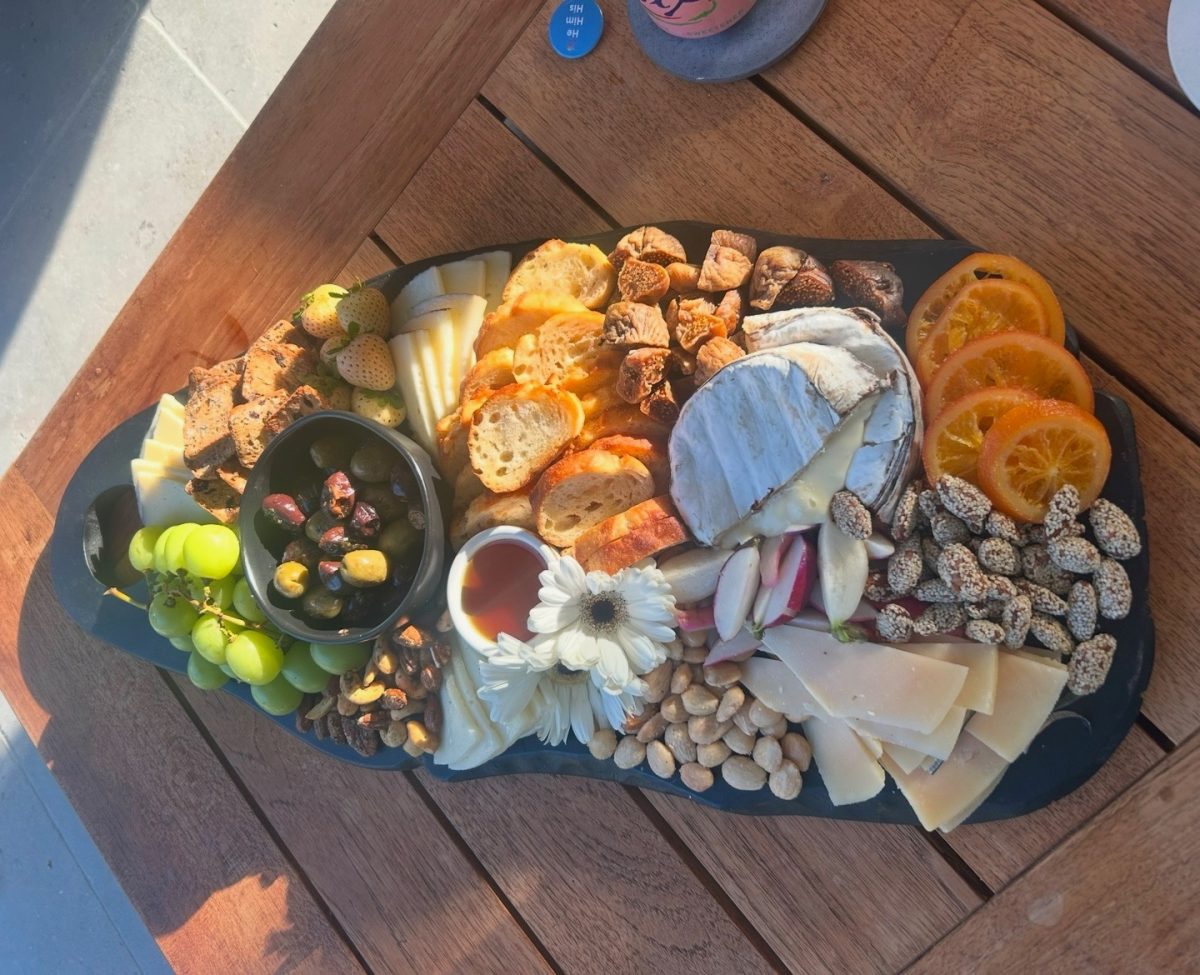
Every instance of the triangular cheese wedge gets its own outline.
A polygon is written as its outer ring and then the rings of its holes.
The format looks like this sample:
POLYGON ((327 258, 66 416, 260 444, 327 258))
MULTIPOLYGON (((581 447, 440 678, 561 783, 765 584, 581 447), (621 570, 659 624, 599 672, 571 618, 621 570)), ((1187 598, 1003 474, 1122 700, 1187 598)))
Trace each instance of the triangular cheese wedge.
POLYGON ((975 714, 967 724, 966 730, 1010 762, 1014 761, 1029 748, 1057 703, 1068 676, 1068 668, 1055 660, 1016 652, 999 653, 995 704, 992 714, 975 714))

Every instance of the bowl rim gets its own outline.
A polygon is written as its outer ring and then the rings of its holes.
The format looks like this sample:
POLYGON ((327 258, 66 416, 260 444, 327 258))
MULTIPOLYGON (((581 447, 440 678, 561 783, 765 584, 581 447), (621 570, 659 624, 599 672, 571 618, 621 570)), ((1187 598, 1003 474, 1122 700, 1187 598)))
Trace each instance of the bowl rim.
POLYGON ((255 503, 241 506, 238 519, 244 574, 253 597, 269 622, 288 636, 305 642, 341 645, 368 642, 383 633, 402 616, 413 611, 414 604, 425 602, 433 595, 443 575, 446 547, 444 524, 435 482, 441 480, 427 451, 414 441, 398 431, 352 412, 335 410, 320 410, 296 420, 272 439, 250 471, 243 495, 255 503), (274 455, 290 440, 317 423, 332 421, 357 427, 391 445, 405 460, 417 480, 426 522, 423 550, 409 591, 395 608, 378 622, 367 626, 350 626, 335 630, 322 630, 298 622, 290 611, 276 606, 269 598, 270 579, 263 579, 246 554, 250 547, 269 553, 253 525, 262 499, 269 493, 269 479, 274 455))

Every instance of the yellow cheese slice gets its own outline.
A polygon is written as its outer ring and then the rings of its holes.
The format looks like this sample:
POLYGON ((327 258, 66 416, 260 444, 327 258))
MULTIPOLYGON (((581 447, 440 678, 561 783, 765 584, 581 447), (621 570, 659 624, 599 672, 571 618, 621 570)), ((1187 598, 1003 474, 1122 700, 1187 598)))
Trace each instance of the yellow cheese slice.
POLYGON ((484 298, 477 296, 470 296, 471 300, 461 303, 452 310, 455 322, 456 338, 458 346, 454 387, 454 393, 457 397, 463 379, 475 361, 474 342, 478 335, 487 311, 487 303, 484 298))
POLYGON ((863 719, 848 719, 851 726, 858 732, 892 743, 920 751, 925 755, 944 760, 950 755, 954 748, 966 719, 966 710, 958 706, 952 706, 941 723, 932 732, 926 733, 863 719))
POLYGON ((486 302, 485 312, 490 312, 500 305, 502 292, 510 273, 511 267, 511 254, 506 251, 498 250, 479 255, 479 259, 483 261, 486 266, 484 295, 486 302))
POLYGON ((1009 766, 1005 766, 1002 770, 997 773, 994 779, 982 788, 976 800, 970 804, 955 817, 938 826, 939 832, 948 833, 967 820, 987 799, 995 789, 1009 766))
POLYGON ((845 722, 834 718, 810 717, 802 725, 811 746, 814 759, 833 805, 838 806, 864 801, 875 796, 882 790, 885 780, 883 769, 858 736, 845 722))
POLYGON ((434 415, 433 402, 419 355, 413 344, 414 336, 421 333, 402 333, 393 337, 389 343, 397 374, 397 382, 406 405, 409 421, 417 438, 428 451, 435 451, 435 426, 437 419, 434 415))
POLYGON ((468 258, 438 266, 445 294, 459 294, 484 295, 486 291, 486 264, 481 258, 468 258))
POLYGON ((777 626, 764 631, 763 644, 793 670, 817 701, 831 716, 859 718, 928 733, 939 727, 965 684, 967 668, 874 643, 841 643, 831 635, 789 626, 777 626))
POLYGON ((182 448, 184 440, 183 408, 173 396, 164 395, 160 400, 152 421, 146 439, 154 439, 164 443, 177 445, 182 448))
POLYGON ((960 820, 966 811, 977 807, 996 785, 1008 766, 1004 759, 970 734, 964 734, 949 758, 933 773, 918 770, 907 773, 885 753, 882 762, 913 809, 924 828, 931 831, 960 820))
POLYGON ((168 444, 153 438, 149 438, 143 442, 141 457, 146 460, 161 464, 166 467, 186 468, 182 447, 177 444, 168 444))
POLYGON ((975 714, 967 724, 967 731, 1011 763, 1026 751, 1055 707, 1068 676, 1068 667, 1054 660, 1016 652, 999 653, 995 704, 992 714, 975 714))
POLYGON ((457 366, 458 350, 455 324, 452 317, 427 333, 427 337, 434 349, 438 371, 438 389, 441 399, 435 406, 437 420, 456 406, 458 401, 458 388, 462 378, 457 366))
POLYGON ((406 284, 391 305, 392 332, 398 331, 412 316, 413 307, 429 298, 446 293, 438 268, 434 266, 419 273, 406 284))
POLYGON ((136 477, 139 473, 176 481, 182 484, 188 483, 192 478, 192 473, 185 467, 169 466, 161 462, 143 458, 136 458, 131 461, 131 473, 136 477))
POLYGON ((982 644, 969 641, 936 643, 916 643, 906 644, 905 649, 912 653, 968 667, 968 675, 955 704, 967 710, 991 714, 994 706, 999 648, 995 645, 982 644))
POLYGON ((883 752, 906 773, 910 773, 920 767, 927 757, 919 751, 889 742, 882 742, 883 752))
POLYGON ((883 742, 878 738, 865 732, 858 728, 854 728, 855 732, 870 755, 877 760, 883 756, 883 742))
POLYGON ((742 662, 741 682, 755 697, 774 710, 785 715, 790 721, 797 722, 814 715, 822 716, 826 714, 815 701, 800 679, 782 661, 756 656, 742 662))

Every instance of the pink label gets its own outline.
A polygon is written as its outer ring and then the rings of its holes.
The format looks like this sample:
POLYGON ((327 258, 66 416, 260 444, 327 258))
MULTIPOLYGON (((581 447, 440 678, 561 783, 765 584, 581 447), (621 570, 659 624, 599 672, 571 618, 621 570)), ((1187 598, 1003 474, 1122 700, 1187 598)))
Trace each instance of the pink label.
POLYGON ((698 38, 714 35, 736 24, 753 6, 756 0, 641 0, 643 7, 658 26, 668 33, 683 38, 698 38))

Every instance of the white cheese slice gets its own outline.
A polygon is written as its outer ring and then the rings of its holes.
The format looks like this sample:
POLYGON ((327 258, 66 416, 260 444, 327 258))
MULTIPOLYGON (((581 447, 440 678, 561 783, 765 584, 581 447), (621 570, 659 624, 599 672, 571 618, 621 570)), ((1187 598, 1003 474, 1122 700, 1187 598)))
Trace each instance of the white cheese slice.
POLYGON ((883 742, 878 738, 864 732, 862 729, 854 727, 853 722, 848 722, 870 755, 877 760, 881 758, 883 754, 883 742))
POLYGON ((164 394, 160 399, 153 416, 145 440, 154 439, 166 444, 174 444, 182 448, 184 441, 183 419, 184 415, 183 407, 172 395, 164 394))
POLYGON ((422 301, 434 296, 446 293, 438 267, 434 266, 419 273, 404 286, 391 306, 392 332, 397 332, 412 316, 412 308, 422 301))
POLYGON ((913 809, 924 828, 931 831, 959 821, 969 809, 976 808, 996 785, 1008 766, 1004 759, 970 734, 964 734, 949 758, 933 773, 917 770, 908 774, 885 754, 883 764, 913 809))
POLYGON ((761 507, 771 495, 807 469, 854 406, 878 389, 878 379, 864 366, 840 350, 818 346, 791 346, 743 357, 724 367, 687 401, 672 432, 669 445, 673 500, 699 542, 707 545, 761 507))
MULTIPOLYGON (((438 748, 433 755, 434 764, 447 765, 458 762, 476 747, 483 736, 483 730, 479 727, 471 708, 462 685, 464 678, 460 672, 462 665, 453 663, 446 669, 440 695, 443 710, 442 735, 438 748)), ((474 697, 474 688, 469 691, 474 697)))
POLYGON ((1026 751, 1055 707, 1068 676, 1068 667, 1054 660, 1017 653, 999 653, 994 711, 990 714, 975 714, 967 724, 967 731, 1009 762, 1013 762, 1026 751))
POLYGON ((183 483, 145 470, 133 472, 132 478, 140 516, 144 525, 163 526, 192 522, 199 523, 210 523, 216 520, 211 514, 195 502, 186 491, 183 483))
POLYGON ((131 472, 135 475, 140 473, 176 481, 182 484, 186 484, 193 478, 191 472, 185 467, 170 466, 157 461, 143 458, 136 458, 131 461, 131 472))
POLYGON ((470 301, 462 303, 454 312, 458 346, 456 379, 453 393, 457 397, 463 378, 475 362, 474 343, 480 331, 487 310, 487 301, 479 296, 470 296, 470 301))
POLYGON ((479 255, 479 259, 483 261, 486 267, 484 296, 486 300, 486 311, 492 311, 501 304, 503 290, 511 270, 511 255, 508 251, 498 250, 479 255))
POLYGON ((803 722, 803 730, 810 743, 814 759, 833 805, 838 806, 864 801, 877 795, 883 788, 885 781, 884 771, 879 762, 869 751, 857 734, 843 721, 829 718, 811 717, 803 722))
POLYGON ((166 467, 186 468, 182 446, 165 442, 152 438, 143 441, 141 456, 144 459, 161 464, 166 467))
POLYGON ((861 734, 873 736, 889 743, 906 747, 941 760, 948 758, 956 744, 966 719, 966 711, 963 707, 952 706, 941 723, 929 733, 924 733, 907 728, 900 728, 874 721, 859 719, 847 719, 851 726, 861 734))
POLYGON ((798 677, 781 661, 759 656, 754 656, 742 662, 741 682, 755 697, 774 710, 785 715, 791 721, 801 721, 813 715, 824 716, 824 711, 798 677))
POLYGON ((959 826, 978 810, 993 792, 1007 770, 1007 765, 996 773, 994 779, 982 786, 976 799, 965 807, 958 815, 946 821, 938 826, 938 830, 943 833, 948 833, 959 826))
POLYGON ((444 289, 447 294, 467 294, 483 296, 486 292, 486 263, 480 258, 469 258, 440 265, 439 270, 444 289))
POLYGON ((157 414, 162 415, 172 416, 182 421, 184 416, 184 406, 173 394, 162 394, 157 409, 157 414))
POLYGON ((411 345, 416 358, 426 390, 428 409, 426 420, 432 427, 440 417, 444 415, 444 407, 449 398, 447 391, 442 388, 442 376, 438 357, 433 336, 435 331, 427 330, 413 333, 411 345))
POLYGON ((889 742, 883 742, 882 746, 884 753, 906 773, 910 773, 919 768, 927 757, 919 751, 889 742))
POLYGON ((772 627, 763 632, 763 645, 795 672, 819 704, 833 716, 859 718, 928 733, 942 723, 964 685, 968 668, 910 653, 886 645, 867 643, 842 643, 829 634, 792 627, 772 627))
POLYGON ((420 333, 401 333, 394 336, 389 342, 397 375, 397 382, 406 405, 409 422, 417 438, 428 451, 433 452, 436 448, 434 408, 432 394, 428 386, 418 352, 413 345, 413 340, 420 333))
POLYGON ((955 704, 970 711, 991 714, 994 707, 997 679, 999 648, 995 645, 982 644, 969 641, 931 643, 911 643, 904 645, 907 651, 920 655, 968 667, 967 678, 955 704))

